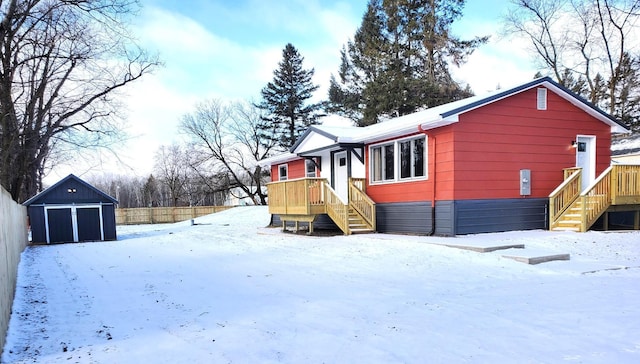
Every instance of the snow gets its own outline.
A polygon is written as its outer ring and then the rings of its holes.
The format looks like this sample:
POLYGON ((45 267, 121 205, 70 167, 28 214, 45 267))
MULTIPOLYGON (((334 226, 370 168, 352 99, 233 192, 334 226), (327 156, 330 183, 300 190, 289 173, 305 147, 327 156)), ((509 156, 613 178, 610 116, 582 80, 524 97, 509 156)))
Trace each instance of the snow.
POLYGON ((195 227, 188 223, 118 227, 119 241, 27 247, 20 264, 17 291, 6 344, 0 360, 4 363, 186 363, 190 362, 235 363, 473 363, 478 362, 559 363, 640 363, 640 232, 595 232, 581 233, 534 231, 471 235, 452 238, 378 234, 343 236, 314 236, 296 235, 265 227, 270 219, 266 207, 240 207, 197 219, 195 227), (571 254, 571 260, 528 265, 502 257, 523 249, 480 253, 436 244, 486 245, 499 244, 525 244, 525 251, 571 254))

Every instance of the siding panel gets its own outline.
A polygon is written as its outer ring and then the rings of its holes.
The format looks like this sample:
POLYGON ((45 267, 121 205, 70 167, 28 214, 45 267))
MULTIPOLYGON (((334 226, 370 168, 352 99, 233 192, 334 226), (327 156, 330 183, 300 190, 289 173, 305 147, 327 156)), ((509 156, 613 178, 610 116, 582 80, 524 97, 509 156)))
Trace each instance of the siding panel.
POLYGON ((548 199, 544 198, 538 199, 512 199, 490 200, 461 200, 455 201, 455 235, 494 232, 518 230, 546 229, 546 216, 548 199))
POLYGON ((415 202, 413 203, 389 203, 376 205, 376 224, 378 232, 391 233, 428 234, 431 230, 431 202, 415 202))

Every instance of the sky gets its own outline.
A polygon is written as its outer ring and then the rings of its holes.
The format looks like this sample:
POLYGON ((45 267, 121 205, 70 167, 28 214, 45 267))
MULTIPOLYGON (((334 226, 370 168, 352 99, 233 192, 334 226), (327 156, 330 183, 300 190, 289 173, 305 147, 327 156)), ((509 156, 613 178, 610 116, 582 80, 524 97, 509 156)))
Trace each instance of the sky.
MULTIPOLYGON (((315 70, 313 82, 321 86, 314 96, 316 100, 326 99, 330 76, 338 70, 341 48, 354 34, 366 9, 367 0, 163 0, 141 0, 142 8, 132 25, 132 32, 145 49, 160 56, 165 65, 131 85, 125 92, 122 112, 126 122, 127 141, 115 146, 116 155, 108 152, 99 153, 95 159, 58 167, 45 179, 45 183, 53 183, 71 173, 84 177, 106 173, 145 176, 152 172, 155 152, 159 147, 186 140, 179 132, 178 125, 181 117, 193 111, 197 103, 214 98, 226 101, 259 100, 261 89, 273 79, 273 73, 282 57, 282 50, 287 43, 292 43, 304 58, 303 68, 315 70)), ((462 68, 450 67, 454 77, 463 85, 469 84, 474 92, 478 94, 531 80, 537 70, 526 50, 526 41, 500 36, 500 18, 508 9, 508 0, 467 0, 462 18, 453 25, 454 34, 464 39, 487 35, 491 36, 489 43, 478 48, 462 68)))

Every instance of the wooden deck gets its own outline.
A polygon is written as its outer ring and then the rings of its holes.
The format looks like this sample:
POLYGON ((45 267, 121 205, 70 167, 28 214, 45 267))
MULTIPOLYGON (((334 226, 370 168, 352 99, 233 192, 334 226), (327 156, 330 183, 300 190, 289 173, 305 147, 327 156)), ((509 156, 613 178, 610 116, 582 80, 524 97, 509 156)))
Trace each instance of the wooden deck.
POLYGON ((612 165, 603 172, 590 187, 584 191, 580 191, 581 183, 581 171, 578 167, 565 170, 565 181, 549 195, 549 211, 550 230, 569 230, 583 232, 589 230, 599 217, 605 214, 605 230, 608 226, 607 212, 622 211, 635 211, 634 229, 640 229, 640 165, 612 165))
POLYGON ((349 183, 349 199, 348 203, 343 202, 332 188, 326 179, 320 178, 303 178, 293 180, 274 182, 267 184, 269 200, 269 212, 280 216, 284 229, 288 221, 296 222, 296 231, 300 222, 309 222, 309 234, 313 233, 313 223, 319 214, 327 214, 341 230, 345 234, 372 232, 376 230, 375 217, 375 203, 366 195, 364 179, 350 178, 349 183))

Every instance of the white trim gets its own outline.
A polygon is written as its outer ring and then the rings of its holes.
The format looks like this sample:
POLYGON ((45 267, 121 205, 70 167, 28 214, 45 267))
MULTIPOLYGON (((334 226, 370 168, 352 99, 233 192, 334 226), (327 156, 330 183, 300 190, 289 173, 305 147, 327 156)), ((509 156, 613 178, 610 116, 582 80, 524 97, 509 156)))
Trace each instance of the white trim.
POLYGON ((368 156, 369 184, 373 185, 410 182, 428 180, 428 156, 429 158, 428 149, 428 137, 424 134, 419 134, 373 144, 368 146, 369 151, 368 156), (424 139, 424 145, 423 155, 424 165, 424 176, 403 178, 400 178, 400 160, 401 156, 399 144, 406 141, 416 140, 417 139, 424 139), (373 177, 374 169, 372 164, 373 162, 373 155, 372 150, 371 149, 392 144, 394 149, 394 164, 393 179, 383 179, 376 182, 373 177))
POLYGON ((547 110, 547 89, 545 88, 537 88, 537 102, 536 104, 537 110, 547 110))
MULTIPOLYGON (((588 177, 582 170, 582 184, 581 188, 587 186, 593 182, 596 178, 596 171, 597 165, 596 161, 597 139, 595 135, 589 135, 578 134, 576 137, 576 142, 580 142, 580 139, 589 139, 587 154, 588 152, 589 172, 588 177)), ((578 148, 576 148, 576 167, 579 167, 578 162, 579 155, 578 148)))
POLYGON ((87 204, 77 205, 73 204, 69 205, 43 205, 44 211, 45 231, 46 239, 46 243, 49 244, 51 243, 50 238, 49 223, 48 214, 48 210, 61 209, 71 209, 71 217, 73 237, 74 243, 79 241, 77 214, 78 209, 94 208, 98 208, 99 212, 100 235, 102 240, 105 241, 104 236, 103 209, 103 203, 98 204, 87 204))
POLYGON ((286 163, 284 164, 279 164, 278 167, 278 181, 283 181, 288 180, 288 164, 286 163), (284 179, 282 177, 281 170, 283 169, 285 170, 285 174, 284 179))

